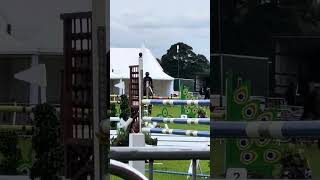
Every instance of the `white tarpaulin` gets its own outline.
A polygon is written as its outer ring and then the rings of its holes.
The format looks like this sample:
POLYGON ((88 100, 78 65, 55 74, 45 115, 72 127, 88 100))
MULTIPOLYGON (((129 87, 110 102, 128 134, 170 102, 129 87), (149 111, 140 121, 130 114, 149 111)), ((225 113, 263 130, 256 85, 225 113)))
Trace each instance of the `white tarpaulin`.
POLYGON ((35 48, 30 47, 30 46, 18 41, 13 37, 6 33, 0 31, 0 54, 15 54, 13 55, 22 54, 35 54, 38 50, 35 48))
POLYGON ((110 71, 111 73, 113 69, 117 69, 125 79, 129 79, 130 75, 129 66, 136 65, 138 65, 139 53, 142 52, 143 54, 143 71, 145 72, 149 72, 151 77, 155 80, 174 80, 174 78, 170 76, 165 73, 160 65, 149 49, 145 48, 111 48, 110 59, 110 65, 111 63, 110 69, 111 67, 110 71))
MULTIPOLYGON (((150 76, 153 80, 154 90, 155 94, 159 96, 170 96, 173 92, 173 86, 174 78, 170 76, 165 73, 157 60, 152 54, 150 50, 146 48, 111 48, 110 55, 110 72, 117 72, 117 74, 121 74, 121 78, 126 80, 130 79, 130 71, 129 66, 138 65, 139 53, 142 52, 143 54, 143 69, 144 73, 149 71, 150 76)), ((121 79, 111 74, 111 79, 114 80, 121 79)), ((130 87, 127 83, 126 87, 130 87)), ((128 83, 128 81, 124 82, 128 83)))

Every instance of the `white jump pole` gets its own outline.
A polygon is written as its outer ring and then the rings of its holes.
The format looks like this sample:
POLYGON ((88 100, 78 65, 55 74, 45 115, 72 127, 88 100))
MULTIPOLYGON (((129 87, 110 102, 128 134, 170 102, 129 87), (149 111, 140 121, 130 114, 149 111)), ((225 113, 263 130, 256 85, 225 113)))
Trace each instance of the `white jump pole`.
MULTIPOLYGON (((139 69, 138 67, 139 73, 139 133, 131 133, 129 136, 129 147, 144 147, 145 145, 145 138, 143 133, 142 132, 142 109, 143 103, 142 105, 143 91, 143 54, 141 53, 139 53, 139 69)), ((145 161, 129 161, 129 165, 136 169, 143 174, 145 173, 145 161)))
POLYGON ((143 84, 143 54, 141 53, 139 53, 139 69, 138 67, 139 71, 139 131, 141 134, 142 130, 142 119, 143 115, 142 109, 143 103, 142 105, 143 91, 143 87, 144 89, 143 84))

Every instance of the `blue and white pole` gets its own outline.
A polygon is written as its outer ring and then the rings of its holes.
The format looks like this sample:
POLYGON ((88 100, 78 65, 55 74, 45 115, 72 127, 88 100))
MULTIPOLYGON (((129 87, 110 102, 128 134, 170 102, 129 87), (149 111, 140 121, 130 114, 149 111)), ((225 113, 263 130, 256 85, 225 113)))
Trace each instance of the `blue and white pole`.
POLYGON ((248 122, 214 121, 210 121, 211 138, 264 138, 275 139, 298 138, 320 138, 320 121, 268 121, 248 122))
POLYGON ((147 122, 167 123, 178 124, 195 124, 195 125, 199 124, 204 125, 210 125, 210 118, 172 118, 154 117, 143 117, 143 120, 147 122))
POLYGON ((160 105, 195 105, 206 106, 210 106, 210 102, 209 98, 208 100, 172 100, 156 99, 144 99, 143 101, 142 99, 142 104, 160 105))
POLYGON ((144 128, 143 127, 142 132, 148 133, 165 134, 169 134, 180 135, 187 136, 204 137, 210 137, 210 132, 208 131, 201 131, 187 130, 173 129, 155 128, 144 128))

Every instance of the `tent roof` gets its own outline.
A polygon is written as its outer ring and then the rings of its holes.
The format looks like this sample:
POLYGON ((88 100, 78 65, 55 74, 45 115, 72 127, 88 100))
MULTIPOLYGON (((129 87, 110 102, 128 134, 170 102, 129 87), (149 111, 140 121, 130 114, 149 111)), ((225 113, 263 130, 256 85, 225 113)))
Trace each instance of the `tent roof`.
POLYGON ((120 72, 121 76, 125 79, 129 79, 130 77, 130 71, 129 66, 136 65, 140 64, 139 63, 139 53, 142 52, 143 54, 143 71, 145 72, 149 72, 151 77, 156 80, 174 80, 174 78, 170 76, 165 73, 160 65, 149 49, 145 48, 111 48, 110 55, 110 72, 120 72))
POLYGON ((121 79, 122 77, 122 76, 116 73, 110 71, 110 79, 121 79))
POLYGON ((0 33, 0 54, 35 54, 37 50, 36 48, 33 48, 24 44, 21 42, 15 39, 11 36, 5 33, 1 32, 0 33))

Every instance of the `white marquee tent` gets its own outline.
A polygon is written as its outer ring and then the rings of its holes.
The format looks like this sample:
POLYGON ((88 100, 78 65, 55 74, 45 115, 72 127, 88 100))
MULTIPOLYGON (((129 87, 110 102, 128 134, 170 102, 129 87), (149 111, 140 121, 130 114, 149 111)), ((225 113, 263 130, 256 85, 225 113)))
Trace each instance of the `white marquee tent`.
MULTIPOLYGON (((111 83, 118 83, 119 80, 122 79, 126 82, 126 92, 128 92, 127 88, 128 86, 128 81, 130 78, 130 71, 129 66, 134 65, 138 65, 139 61, 139 53, 142 52, 143 54, 143 69, 144 73, 148 71, 153 80, 155 94, 159 96, 168 96, 173 93, 173 88, 174 78, 170 76, 165 73, 160 65, 149 49, 145 48, 111 48, 110 55, 110 70, 111 74, 110 74, 112 81, 111 83)), ((110 92, 114 92, 117 90, 113 90, 110 92)))

